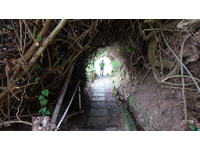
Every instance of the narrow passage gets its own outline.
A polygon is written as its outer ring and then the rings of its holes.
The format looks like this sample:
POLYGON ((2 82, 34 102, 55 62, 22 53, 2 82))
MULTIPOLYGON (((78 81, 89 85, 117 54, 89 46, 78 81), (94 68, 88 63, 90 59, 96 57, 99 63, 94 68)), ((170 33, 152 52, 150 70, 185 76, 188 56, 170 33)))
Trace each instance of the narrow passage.
POLYGON ((85 112, 77 117, 76 119, 74 118, 72 122, 69 123, 68 129, 72 131, 72 130, 81 131, 123 131, 120 109, 117 104, 116 100, 113 95, 112 86, 109 79, 105 76, 97 76, 97 77, 94 82, 94 83, 91 84, 90 92, 91 98, 86 101, 86 103, 83 108, 85 112))

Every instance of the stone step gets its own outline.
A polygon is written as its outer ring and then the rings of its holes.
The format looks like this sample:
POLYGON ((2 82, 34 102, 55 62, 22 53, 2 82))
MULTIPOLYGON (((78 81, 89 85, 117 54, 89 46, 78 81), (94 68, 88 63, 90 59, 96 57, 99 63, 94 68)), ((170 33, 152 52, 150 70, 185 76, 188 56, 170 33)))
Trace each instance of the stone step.
POLYGON ((96 92, 100 92, 104 93, 104 88, 95 88, 94 90, 94 94, 96 92))
POLYGON ((93 108, 105 108, 106 104, 104 101, 100 102, 99 102, 94 101, 90 102, 90 107, 93 108))
POLYGON ((88 120, 87 125, 88 127, 101 128, 105 128, 107 124, 107 117, 89 117, 88 120))
POLYGON ((95 92, 94 91, 93 96, 105 96, 105 93, 103 92, 95 92))
POLYGON ((105 101, 105 97, 95 96, 93 96, 92 99, 92 101, 105 101))
MULTIPOLYGON (((112 87, 109 82, 109 85, 108 83, 108 79, 104 78, 97 78, 91 86, 91 91, 90 89, 91 95, 91 99, 88 99, 83 107, 85 111, 80 118, 81 118, 79 123, 76 123, 76 125, 72 125, 70 129, 72 131, 123 131, 119 109, 115 99, 113 98, 112 91, 112 87)), ((75 120, 75 121, 79 122, 76 120, 75 120)))
POLYGON ((98 128, 82 128, 78 127, 80 128, 72 128, 71 131, 123 131, 123 129, 118 127, 112 127, 98 128))
POLYGON ((90 116, 97 116, 95 117, 103 116, 107 117, 107 109, 91 108, 90 111, 90 116))

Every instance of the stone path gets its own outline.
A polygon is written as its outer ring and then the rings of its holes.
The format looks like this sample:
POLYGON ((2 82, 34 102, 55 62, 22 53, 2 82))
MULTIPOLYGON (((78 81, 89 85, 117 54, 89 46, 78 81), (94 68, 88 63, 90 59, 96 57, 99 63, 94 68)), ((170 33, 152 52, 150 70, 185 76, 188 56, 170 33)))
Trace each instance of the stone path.
POLYGON ((98 76, 92 84, 90 89, 91 99, 86 101, 86 105, 82 107, 84 107, 85 112, 77 117, 74 121, 75 122, 72 121, 69 126, 69 130, 84 131, 123 131, 121 119, 121 115, 120 110, 115 99, 113 95, 112 88, 112 87, 108 78, 104 77, 98 76))

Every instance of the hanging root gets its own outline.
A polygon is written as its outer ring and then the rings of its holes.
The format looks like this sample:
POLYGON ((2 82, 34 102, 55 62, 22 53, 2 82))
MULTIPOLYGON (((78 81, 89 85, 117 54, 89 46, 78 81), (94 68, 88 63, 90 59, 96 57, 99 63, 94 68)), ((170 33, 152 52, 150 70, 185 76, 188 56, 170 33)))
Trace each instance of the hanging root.
POLYGON ((195 106, 198 108, 200 108, 200 102, 199 97, 200 99, 200 93, 198 92, 196 92, 193 96, 193 101, 195 102, 195 106))
MULTIPOLYGON (((200 103, 198 99, 200 98, 200 89, 197 83, 198 79, 193 77, 192 75, 185 65, 191 62, 194 62, 198 60, 199 56, 197 47, 193 44, 194 43, 189 42, 191 49, 192 47, 193 53, 185 54, 183 56, 184 45, 187 38, 184 38, 183 42, 181 45, 181 51, 179 55, 173 50, 172 50, 167 41, 164 35, 162 30, 160 28, 160 31, 166 45, 174 55, 176 59, 174 62, 176 63, 173 68, 172 67, 174 63, 168 60, 163 60, 161 57, 159 62, 157 53, 158 41, 156 35, 152 36, 148 46, 148 54, 149 60, 152 66, 153 73, 156 80, 160 83, 162 83, 174 85, 182 85, 182 92, 183 96, 184 110, 185 116, 184 123, 187 124, 187 108, 185 96, 185 86, 190 84, 185 84, 184 77, 186 77, 187 76, 183 75, 183 68, 186 70, 189 75, 189 77, 193 80, 193 84, 195 84, 198 90, 199 91, 195 93, 193 97, 193 99, 197 108, 200 108, 200 103), (171 83, 169 82, 165 82, 167 79, 175 77, 178 77, 178 75, 174 75, 181 69, 181 73, 180 77, 182 78, 182 84, 171 83), (163 76, 160 76, 160 75, 156 69, 156 67, 164 68, 165 69, 172 69, 167 75, 163 76), (183 57, 188 57, 186 61, 184 63, 182 60, 183 57), (180 60, 178 57, 180 54, 180 60)), ((178 27, 180 26, 179 24, 178 27)))

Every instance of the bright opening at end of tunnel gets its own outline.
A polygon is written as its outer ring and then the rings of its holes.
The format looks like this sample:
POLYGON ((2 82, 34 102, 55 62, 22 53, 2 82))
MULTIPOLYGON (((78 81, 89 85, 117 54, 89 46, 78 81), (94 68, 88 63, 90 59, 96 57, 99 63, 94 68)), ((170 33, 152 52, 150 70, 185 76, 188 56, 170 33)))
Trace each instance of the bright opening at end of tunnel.
POLYGON ((104 76, 108 74, 110 75, 111 73, 112 68, 111 67, 110 63, 111 63, 109 59, 110 58, 104 57, 103 57, 99 58, 99 59, 95 61, 95 67, 94 65, 97 74, 100 76, 100 66, 99 65, 101 61, 102 63, 102 59, 103 60, 105 64, 104 69, 104 73, 103 74, 104 76))

